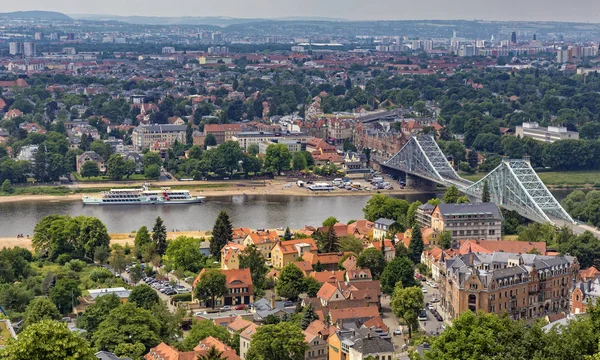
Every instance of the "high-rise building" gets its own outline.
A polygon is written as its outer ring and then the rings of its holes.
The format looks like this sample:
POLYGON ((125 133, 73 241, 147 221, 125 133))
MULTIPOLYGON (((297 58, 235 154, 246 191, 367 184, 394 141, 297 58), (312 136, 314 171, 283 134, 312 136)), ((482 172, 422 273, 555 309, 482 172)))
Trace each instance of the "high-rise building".
POLYGON ((536 35, 535 33, 533 36, 533 40, 536 41, 537 40, 536 35))
POLYGON ((424 40, 423 43, 423 50, 427 52, 433 50, 433 41, 431 40, 424 40))
POLYGON ((514 45, 515 44, 517 43, 517 37, 516 32, 512 32, 511 37, 511 41, 514 45))
POLYGON ((162 53, 165 54, 174 54, 175 52, 175 48, 173 47, 163 47, 162 49, 162 53))
POLYGON ((23 44, 19 42, 10 42, 9 45, 9 51, 10 55, 17 55, 22 53, 23 48, 22 46, 23 44))
POLYGON ((23 52, 24 56, 28 57, 32 57, 36 56, 36 44, 33 42, 24 42, 23 45, 23 52))
POLYGON ((38 41, 43 40, 44 36, 44 33, 42 32, 35 32, 34 37, 35 40, 38 41))

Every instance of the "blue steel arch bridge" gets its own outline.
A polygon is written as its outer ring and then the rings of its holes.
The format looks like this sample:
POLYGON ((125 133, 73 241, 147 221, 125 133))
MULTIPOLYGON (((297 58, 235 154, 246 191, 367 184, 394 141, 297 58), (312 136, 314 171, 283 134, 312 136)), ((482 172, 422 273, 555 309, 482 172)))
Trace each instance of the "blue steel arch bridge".
POLYGON ((407 174, 407 185, 410 178, 418 177, 428 182, 442 185, 448 187, 454 184, 462 193, 481 201, 484 183, 488 182, 490 193, 490 200, 503 208, 516 211, 522 216, 536 222, 553 224, 557 226, 569 226, 579 233, 585 230, 594 230, 586 226, 581 226, 564 210, 560 204, 545 186, 526 159, 513 160, 503 159, 502 163, 479 181, 473 182, 460 177, 450 164, 432 136, 428 135, 412 137, 398 153, 381 164, 385 167, 401 171, 407 174))

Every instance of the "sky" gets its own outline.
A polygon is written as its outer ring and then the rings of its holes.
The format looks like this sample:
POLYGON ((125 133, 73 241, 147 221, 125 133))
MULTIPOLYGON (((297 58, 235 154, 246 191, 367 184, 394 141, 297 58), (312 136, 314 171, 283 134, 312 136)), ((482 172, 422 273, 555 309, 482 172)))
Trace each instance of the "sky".
POLYGON ((25 10, 45 10, 62 12, 68 14, 97 14, 155 16, 222 16, 243 18, 307 17, 314 16, 358 20, 450 19, 516 20, 521 21, 559 21, 600 22, 600 0, 594 0, 455 0, 294 0, 227 0, 223 1, 203 0, 39 0, 14 1, 2 0, 1 12, 25 10))

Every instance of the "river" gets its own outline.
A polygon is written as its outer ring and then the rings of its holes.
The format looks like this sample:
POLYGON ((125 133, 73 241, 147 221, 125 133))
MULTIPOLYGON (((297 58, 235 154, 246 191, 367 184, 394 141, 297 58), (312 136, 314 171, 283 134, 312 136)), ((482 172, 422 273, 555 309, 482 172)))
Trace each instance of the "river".
MULTIPOLYGON (((289 226, 293 228, 300 228, 306 225, 318 225, 327 217, 334 216, 342 222, 363 218, 362 209, 371 196, 343 196, 335 197, 325 196, 319 197, 271 195, 241 195, 239 196, 209 197, 201 204, 161 206, 143 205, 111 205, 105 206, 83 205, 81 201, 41 202, 43 201, 26 202, 0 203, 0 237, 11 237, 20 234, 32 234, 36 223, 46 215, 57 214, 75 216, 81 215, 97 217, 105 223, 110 233, 123 233, 135 230, 144 225, 151 228, 157 215, 163 218, 169 232, 174 229, 182 231, 207 230, 212 229, 219 210, 227 211, 234 227, 267 228, 275 228, 289 226)), ((411 202, 418 200, 424 202, 440 194, 425 193, 397 196, 411 202)))

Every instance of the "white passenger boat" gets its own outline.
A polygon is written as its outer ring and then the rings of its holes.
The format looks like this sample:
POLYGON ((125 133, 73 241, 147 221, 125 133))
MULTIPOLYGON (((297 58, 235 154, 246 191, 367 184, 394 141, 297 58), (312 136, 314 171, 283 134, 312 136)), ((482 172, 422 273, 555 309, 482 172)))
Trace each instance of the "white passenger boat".
POLYGON ((170 204, 184 204, 201 203, 205 197, 199 196, 191 196, 188 190, 172 190, 168 187, 163 187, 159 190, 151 190, 147 184, 143 184, 142 188, 134 189, 112 189, 109 191, 101 192, 99 196, 83 196, 82 198, 84 205, 129 205, 134 204, 147 205, 170 204))

